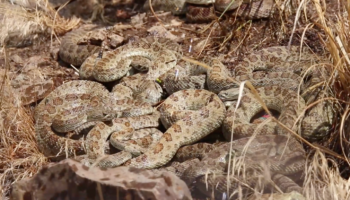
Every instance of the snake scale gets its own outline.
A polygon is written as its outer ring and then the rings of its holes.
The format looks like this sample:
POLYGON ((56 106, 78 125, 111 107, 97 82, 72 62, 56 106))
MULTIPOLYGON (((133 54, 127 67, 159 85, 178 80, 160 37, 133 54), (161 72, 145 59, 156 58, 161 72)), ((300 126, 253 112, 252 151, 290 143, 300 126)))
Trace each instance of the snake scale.
MULTIPOLYGON (((175 14, 186 14, 187 21, 194 22, 205 22, 211 20, 216 19, 215 10, 222 12, 226 10, 228 11, 237 10, 236 15, 243 17, 247 19, 252 19, 267 18, 273 13, 273 9, 274 1, 270 0, 255 0, 251 1, 243 0, 237 0, 233 1, 229 0, 152 0, 152 7, 156 10, 170 11, 175 14)), ((149 1, 147 0, 144 6, 145 9, 149 10, 149 1)))
POLYGON ((273 185, 265 186, 269 184, 269 178, 283 191, 286 192, 296 191, 301 193, 302 189, 299 185, 303 182, 302 174, 305 163, 305 152, 300 143, 294 139, 284 135, 262 135, 251 138, 247 137, 232 141, 231 143, 217 143, 211 144, 203 143, 199 143, 189 146, 182 147, 178 152, 175 158, 178 162, 173 162, 171 166, 165 167, 166 171, 171 171, 175 173, 189 184, 196 184, 201 191, 209 196, 213 192, 215 192, 215 196, 220 198, 228 189, 232 192, 236 190, 239 184, 245 190, 244 194, 251 194, 249 187, 259 187, 264 188, 270 192, 276 190, 273 185), (270 177, 263 175, 265 166, 269 166, 271 172, 270 177), (231 165, 232 169, 227 177, 228 169, 228 160, 231 156, 231 165), (231 179, 237 179, 240 181, 232 181, 232 183, 228 188, 227 181, 228 176, 231 179), (258 179, 266 179, 262 186, 257 184, 262 181, 258 179), (215 186, 215 191, 212 187, 206 188, 206 183, 210 186, 215 186))
POLYGON ((56 134, 58 131, 62 133, 75 130, 81 126, 87 126, 90 122, 103 121, 107 121, 119 116, 132 116, 152 113, 153 109, 150 104, 132 100, 133 99, 127 97, 120 99, 114 93, 110 93, 102 84, 90 81, 71 81, 62 85, 46 96, 44 100, 39 103, 35 110, 36 132, 39 149, 47 156, 57 156, 66 153, 73 155, 83 151, 83 149, 81 141, 61 137, 56 134))
MULTIPOLYGON (((253 52, 237 66, 234 76, 230 76, 225 66, 217 59, 210 59, 210 70, 199 70, 207 76, 200 75, 193 79, 184 79, 186 83, 174 80, 182 77, 172 76, 175 69, 180 69, 181 50, 178 44, 167 39, 150 37, 132 40, 126 44, 103 54, 102 58, 97 58, 100 47, 92 44, 79 44, 80 39, 87 36, 87 30, 77 30, 67 34, 63 40, 60 49, 60 58, 67 62, 81 67, 80 74, 81 78, 103 82, 108 82, 122 79, 111 93, 100 83, 85 80, 67 82, 52 92, 36 107, 35 114, 37 139, 40 150, 46 155, 54 157, 68 153, 70 156, 84 152, 88 154, 82 159, 90 165, 96 162, 103 167, 113 167, 122 164, 139 168, 156 168, 167 164, 181 147, 195 142, 222 126, 225 137, 230 140, 232 131, 234 139, 241 138, 233 145, 240 149, 239 140, 246 145, 248 136, 258 129, 261 134, 269 135, 264 139, 259 135, 255 141, 257 145, 267 145, 267 148, 274 148, 277 154, 281 153, 278 145, 285 144, 285 136, 270 135, 275 133, 285 135, 285 132, 273 123, 267 123, 263 128, 252 125, 250 121, 253 115, 262 110, 249 90, 245 90, 241 105, 236 112, 232 105, 227 112, 222 100, 231 98, 231 89, 238 87, 237 82, 249 80, 256 86, 261 97, 270 108, 280 111, 280 120, 292 129, 295 120, 305 106, 302 100, 298 100, 297 90, 305 65, 312 63, 310 54, 303 54, 300 58, 298 48, 274 47, 253 52), (166 90, 172 94, 155 110, 148 101, 142 102, 142 91, 146 91, 146 95, 160 87, 154 80, 160 77, 172 83, 165 83, 166 90), (55 133, 81 129, 97 124, 88 134, 85 140, 75 140, 59 136, 55 133), (149 129, 153 143, 144 138, 139 141, 133 139, 126 145, 118 146, 120 140, 129 139, 141 128, 149 129), (106 141, 108 137, 123 154, 105 155, 106 141), (133 69, 129 65, 136 65, 135 60, 145 65, 136 69, 143 71, 145 67, 148 72, 123 78, 133 69), (152 130, 157 127, 159 118, 167 131, 160 136, 152 130), (138 80, 138 86, 131 87, 130 80, 138 80), (281 88, 283 80, 290 82, 286 88, 281 88), (147 91, 141 84, 157 88, 147 91), (137 144, 148 144, 143 148, 135 150, 137 144), (187 80, 197 80, 192 86, 187 80), (173 84, 177 82, 184 85, 180 86, 173 84), (235 114, 236 119, 232 120, 235 114)), ((211 167, 205 157, 211 157, 212 151, 185 172, 190 177, 201 179, 198 183, 203 184, 203 172, 211 167), (198 173, 194 167, 198 166, 198 173)), ((293 145, 297 150, 280 157, 292 160, 296 166, 291 166, 293 173, 299 173, 305 160, 300 157, 293 159, 294 153, 303 151, 301 145, 293 145)), ((307 135, 313 133, 319 122, 324 118, 317 121, 310 119, 302 124, 307 135)), ((227 157, 227 145, 214 150, 219 158, 227 157)), ((218 182, 227 185, 220 177, 209 176, 213 186, 218 182)), ((248 153, 247 167, 254 163, 254 155, 248 153)), ((279 161, 271 160, 272 164, 291 164, 283 159, 279 161)), ((276 174, 289 175, 285 169, 276 174)), ((220 1, 215 1, 215 7, 220 8, 220 1)), ((156 103, 162 98, 159 96, 151 102, 156 103)), ((263 151, 264 156, 272 155, 267 151, 263 151)), ((222 173, 226 170, 219 168, 217 172, 222 173)), ((221 161, 209 161, 216 165, 221 161)), ((318 111, 313 114, 321 115, 318 111)), ((282 177, 273 176, 277 179, 282 177)))

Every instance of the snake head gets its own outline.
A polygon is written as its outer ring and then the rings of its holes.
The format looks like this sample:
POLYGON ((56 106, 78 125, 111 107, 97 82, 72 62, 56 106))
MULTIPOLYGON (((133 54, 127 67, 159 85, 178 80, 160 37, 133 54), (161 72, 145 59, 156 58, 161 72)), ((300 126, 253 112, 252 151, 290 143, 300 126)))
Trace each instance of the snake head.
POLYGON ((335 121, 334 112, 332 108, 329 104, 317 104, 316 106, 309 108, 311 109, 307 111, 306 117, 302 120, 301 129, 301 135, 307 139, 311 141, 315 141, 320 140, 324 138, 330 134, 333 128, 332 126, 334 119, 335 121))
POLYGON ((224 90, 218 93, 219 98, 223 101, 230 101, 237 100, 239 95, 239 88, 231 88, 227 90, 224 90))
MULTIPOLYGON (((311 141, 316 141, 321 140, 329 135, 332 131, 333 130, 332 126, 333 125, 328 122, 322 122, 324 123, 320 123, 313 127, 309 129, 307 129, 308 125, 304 123, 304 126, 302 130, 302 136, 311 141)), ((314 126, 316 124, 315 122, 314 126)))

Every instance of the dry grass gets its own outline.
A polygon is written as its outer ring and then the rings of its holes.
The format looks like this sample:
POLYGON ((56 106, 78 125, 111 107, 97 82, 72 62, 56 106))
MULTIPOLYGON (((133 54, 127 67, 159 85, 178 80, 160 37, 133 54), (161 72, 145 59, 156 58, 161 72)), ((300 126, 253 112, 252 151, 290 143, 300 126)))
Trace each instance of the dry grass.
POLYGON ((47 0, 42 0, 35 2, 38 4, 30 5, 26 4, 27 0, 17 1, 16 2, 21 5, 27 5, 30 9, 26 10, 20 6, 11 4, 6 1, 2 0, 3 2, 0 1, 0 20, 2 21, 0 29, 0 44, 10 44, 14 46, 18 46, 17 41, 23 40, 24 37, 30 42, 37 39, 42 38, 46 36, 55 36, 60 35, 70 30, 76 26, 81 20, 77 18, 70 19, 72 20, 67 20, 59 16, 56 11, 47 4, 47 0))
MULTIPOLYGON (((10 82, 7 75, 9 68, 4 69, 0 69, 0 76, 2 81, 0 87, 1 94, 0 105, 0 159, 1 157, 0 166, 1 173, 0 175, 1 195, 4 200, 9 191, 9 190, 12 183, 23 178, 31 176, 36 173, 38 169, 46 163, 46 158, 38 151, 35 141, 34 121, 30 109, 22 107, 21 104, 20 97, 14 91, 10 85, 10 82)), ((8 56, 6 53, 6 49, 3 49, 5 58, 6 66, 8 66, 7 60, 8 56)))
MULTIPOLYGON (((3 198, 7 194, 12 183, 25 177, 29 177, 36 173, 39 168, 47 163, 47 161, 38 150, 35 141, 34 123, 31 110, 21 106, 20 98, 13 92, 6 77, 7 69, 0 71, 1 82, 0 89, 1 93, 0 102, 0 148, 1 168, 0 181, 2 196, 3 198)), ((314 0, 309 3, 313 5, 311 10, 315 10, 316 16, 315 24, 327 37, 320 37, 324 45, 329 52, 333 63, 332 71, 334 75, 329 85, 342 107, 341 113, 338 114, 342 117, 337 121, 335 130, 326 145, 330 150, 340 154, 346 159, 349 154, 348 150, 349 126, 349 109, 350 88, 348 87, 350 79, 350 58, 347 56, 350 51, 350 32, 349 28, 350 16, 350 0, 345 3, 346 6, 339 5, 339 8, 345 8, 336 13, 333 13, 331 18, 326 17, 324 10, 326 5, 318 0, 314 0)), ((304 186, 305 196, 309 199, 340 199, 338 200, 350 199, 350 183, 343 179, 338 169, 340 165, 344 169, 348 169, 348 161, 334 160, 338 157, 331 157, 323 152, 316 146, 309 144, 315 150, 306 168, 306 180, 304 186)), ((13 7, 6 3, 0 3, 1 19, 4 23, 0 33, 0 43, 4 43, 10 35, 19 33, 23 37, 30 35, 41 33, 54 35, 63 33, 75 26, 79 21, 78 19, 67 21, 61 18, 51 8, 43 9, 38 9, 33 12, 29 12, 25 11, 19 7, 13 7)), ((298 14, 301 18, 305 18, 306 7, 300 6, 298 10, 298 14)), ((312 27, 312 24, 306 26, 305 32, 312 27)), ((289 7, 285 7, 284 12, 290 12, 289 7)), ((6 51, 4 50, 4 55, 6 61, 6 51)), ((282 7, 283 3, 277 0, 282 7)), ((282 23, 281 31, 283 29, 284 23, 282 23)), ((298 5, 305 1, 300 1, 298 5)), ((299 16, 295 21, 299 21, 299 16)))
MULTIPOLYGON (((326 49, 330 54, 330 59, 334 65, 330 65, 331 78, 325 88, 330 89, 328 92, 337 98, 329 98, 323 100, 334 102, 334 105, 340 105, 340 110, 337 110, 337 115, 341 116, 335 123, 333 132, 323 147, 305 142, 310 146, 312 150, 309 156, 305 172, 306 176, 303 189, 305 197, 309 200, 332 199, 337 200, 350 199, 350 183, 346 180, 350 174, 340 173, 340 168, 348 172, 350 163, 348 159, 349 153, 349 127, 346 125, 349 124, 349 108, 350 88, 348 87, 350 78, 350 60, 348 56, 350 51, 349 25, 350 19, 350 0, 342 2, 343 4, 332 2, 338 5, 326 5, 324 1, 314 0, 311 3, 310 11, 315 13, 314 17, 314 22, 318 29, 322 31, 319 36, 326 49), (325 10, 331 6, 338 11, 335 13, 326 13, 325 10)), ((300 6, 299 12, 307 11, 300 6)))
MULTIPOLYGON (((341 110, 337 113, 340 117, 335 123, 335 129, 326 145, 333 151, 343 155, 346 161, 326 158, 324 154, 316 151, 313 158, 310 161, 306 173, 305 192, 307 199, 350 199, 350 183, 341 177, 339 167, 345 171, 349 171, 348 151, 349 147, 348 143, 350 135, 348 126, 349 122, 348 113, 349 113, 350 91, 349 85, 350 71, 349 69, 350 65, 348 54, 350 51, 349 25, 350 19, 350 1, 346 0, 337 5, 337 12, 330 14, 325 14, 324 11, 326 5, 318 0, 313 0, 317 12, 318 20, 316 24, 325 33, 326 37, 321 38, 327 50, 329 51, 333 65, 331 70, 334 75, 330 82, 330 86, 337 99, 337 104, 341 106, 341 110)), ((347 179, 350 173, 341 173, 347 179)))
MULTIPOLYGON (((262 125, 270 120, 274 120, 309 147, 309 155, 305 169, 305 179, 303 187, 304 195, 308 200, 332 199, 337 200, 346 199, 350 199, 350 183, 346 180, 349 176, 349 146, 349 140, 350 136, 349 129, 349 116, 350 110, 349 106, 350 90, 349 84, 350 76, 350 60, 349 56, 350 48, 349 28, 350 16, 350 1, 333 3, 338 5, 327 5, 324 1, 314 0, 307 5, 304 1, 298 2, 298 7, 292 34, 288 45, 291 44, 295 28, 300 19, 313 22, 305 26, 304 34, 313 26, 320 31, 319 37, 324 47, 329 53, 332 65, 326 64, 325 68, 329 69, 327 73, 330 78, 326 81, 318 84, 318 87, 323 86, 323 89, 331 96, 336 98, 324 98, 310 105, 307 109, 323 101, 331 102, 337 109, 334 109, 336 116, 340 116, 334 123, 334 128, 329 137, 323 145, 313 144, 300 137, 301 136, 286 127, 273 117, 261 124, 262 125), (337 12, 325 12, 328 6, 334 7, 337 12), (314 13, 311 20, 306 17, 305 13, 314 13)), ((267 113, 272 116, 253 86, 248 82, 245 84, 250 88, 264 108, 267 113)), ((314 66, 321 70, 322 65, 314 66)), ((239 193, 239 189, 235 191, 230 192, 239 193)), ((302 40, 301 45, 305 45, 302 40)), ((234 166, 231 171, 235 171, 234 166)))
MULTIPOLYGON (((4 199, 9 193, 11 184, 26 177, 32 177, 43 165, 47 164, 47 160, 38 150, 35 140, 34 122, 32 109, 28 107, 22 107, 20 97, 10 85, 10 81, 8 75, 10 68, 8 62, 8 56, 4 46, 0 51, 5 59, 5 68, 0 69, 0 128, 0 186, 1 198, 4 199)), ((11 43, 11 40, 26 38, 30 40, 34 40, 38 37, 47 36, 53 36, 67 32, 79 23, 80 19, 66 20, 57 15, 56 12, 45 4, 46 1, 37 1, 40 5, 31 9, 27 10, 4 1, 0 1, 0 18, 1 22, 0 33, 0 44, 21 45, 17 43, 11 43)), ((23 0, 22 3, 29 3, 23 0)))

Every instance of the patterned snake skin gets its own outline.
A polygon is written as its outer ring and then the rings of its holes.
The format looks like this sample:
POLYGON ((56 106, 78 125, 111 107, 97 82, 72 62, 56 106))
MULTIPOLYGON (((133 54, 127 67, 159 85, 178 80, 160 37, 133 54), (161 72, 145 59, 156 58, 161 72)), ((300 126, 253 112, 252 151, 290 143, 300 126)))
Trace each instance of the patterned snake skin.
POLYGON ((209 196, 214 190, 216 199, 221 199, 222 193, 226 193, 228 188, 232 193, 241 185, 244 189, 244 194, 251 194, 249 187, 260 187, 271 192, 275 190, 274 186, 269 183, 269 178, 284 192, 296 191, 301 193, 303 189, 299 186, 303 181, 303 172, 305 165, 305 152, 299 142, 292 138, 282 135, 263 135, 259 136, 242 138, 231 142, 210 144, 200 143, 180 148, 174 158, 182 163, 174 162, 163 170, 174 172, 190 185, 194 183, 201 191, 209 196), (231 160, 230 171, 230 176, 227 175, 229 159, 231 160), (215 186, 215 190, 211 187, 206 187, 206 183, 210 186, 215 186), (271 177, 265 177, 267 172, 271 177), (227 180, 232 183, 228 186, 227 180), (259 183, 263 182, 260 186, 259 183))
MULTIPOLYGON (((269 107, 281 112, 279 120, 286 124, 289 128, 293 127, 295 119, 305 107, 302 97, 299 101, 297 91, 305 66, 313 62, 309 54, 303 54, 300 58, 298 49, 282 47, 271 47, 252 53, 237 66, 234 76, 231 77, 222 63, 214 58, 210 63, 212 69, 200 71, 206 73, 206 79, 207 89, 197 89, 198 84, 190 84, 179 87, 172 84, 164 83, 166 90, 174 92, 163 102, 158 107, 158 114, 151 105, 134 99, 132 95, 135 91, 128 86, 127 76, 110 93, 102 84, 91 81, 73 81, 64 84, 48 95, 37 107, 35 113, 37 140, 41 151, 47 156, 55 156, 62 155, 67 152, 70 156, 84 151, 88 154, 83 158, 88 165, 97 164, 103 167, 113 167, 122 164, 142 168, 156 168, 167 164, 173 157, 181 146, 192 144, 211 133, 222 125, 224 134, 227 139, 231 139, 231 131, 235 139, 249 136, 258 128, 250 123, 251 118, 261 109, 254 97, 249 91, 245 91, 241 105, 235 114, 236 118, 233 120, 233 105, 225 116, 225 107, 221 99, 230 98, 231 93, 226 89, 236 88, 239 81, 250 80, 255 86, 259 87, 258 92, 269 107), (156 142, 147 142, 144 148, 134 150, 135 139, 128 144, 117 147, 122 150, 122 154, 105 155, 106 139, 110 137, 111 142, 118 146, 120 141, 130 137, 141 128, 147 128, 156 142), (88 134, 85 142, 58 136, 55 132, 65 132, 85 128, 92 123, 97 125, 88 134), (158 118, 167 130, 163 135, 152 132, 158 125, 158 118), (289 81, 287 88, 281 88, 283 81, 289 81), (132 149, 132 154, 137 158, 129 159, 133 156, 126 149, 132 149), (269 72, 254 72, 257 70, 265 70, 269 72), (169 87, 178 87, 173 90, 169 87)), ((180 64, 181 52, 178 44, 162 38, 157 39, 149 37, 130 42, 111 51, 105 52, 102 58, 96 61, 98 47, 90 45, 79 45, 79 37, 88 37, 83 31, 79 30, 69 34, 63 39, 60 50, 60 56, 64 61, 77 65, 82 65, 82 78, 92 79, 105 82, 121 79, 131 69, 130 64, 137 58, 144 62, 148 72, 138 77, 134 74, 130 80, 142 80, 154 84, 154 80, 161 77, 165 80, 175 80, 177 76, 171 78, 174 69, 180 64), (155 65, 150 65, 146 60, 150 60, 155 65)), ((310 136, 324 119, 321 111, 315 110, 313 118, 306 119, 301 124, 302 135, 310 136)), ((268 123, 258 130, 262 134, 270 135, 275 133, 284 135, 285 133, 273 123, 268 123)), ((284 140, 282 136, 268 136, 269 140, 264 141, 258 136, 256 142, 261 144, 280 145, 276 142, 284 140)), ((199 174, 189 167, 186 171, 194 178, 203 178, 203 174, 199 174)), ((287 154, 281 157, 288 160, 293 157, 287 154)), ((222 178, 218 177, 211 180, 214 185, 217 180, 222 178)), ((283 171, 279 174, 288 175, 287 170, 283 171)), ((209 168, 203 159, 202 166, 209 168)), ((284 165, 290 161, 280 161, 284 165)), ((303 147, 294 146, 301 151, 303 147)), ((296 166, 295 171, 301 169, 296 166)), ((199 88, 204 88, 203 83, 199 88)))
POLYGON ((66 132, 74 130, 91 122, 102 121, 107 121, 122 116, 128 116, 148 114, 153 112, 153 108, 149 104, 132 100, 133 99, 126 97, 119 100, 118 95, 111 93, 100 83, 89 81, 72 81, 63 84, 48 95, 35 109, 36 132, 37 142, 40 150, 47 156, 57 156, 67 153, 73 155, 83 151, 82 142, 80 141, 58 136, 55 132, 66 132))
MULTIPOLYGON (((182 14, 186 13, 187 20, 193 22, 202 22, 210 20, 217 19, 214 8, 219 11, 222 12, 227 9, 229 11, 237 9, 236 15, 249 19, 256 19, 269 17, 272 13, 272 8, 275 2, 271 0, 252 0, 254 1, 239 0, 233 1, 231 5, 231 0, 152 0, 152 7, 156 10, 170 11, 175 14, 182 14), (214 7, 210 6, 214 4, 214 7)), ((147 0, 143 7, 147 10, 149 10, 149 1, 147 0)))

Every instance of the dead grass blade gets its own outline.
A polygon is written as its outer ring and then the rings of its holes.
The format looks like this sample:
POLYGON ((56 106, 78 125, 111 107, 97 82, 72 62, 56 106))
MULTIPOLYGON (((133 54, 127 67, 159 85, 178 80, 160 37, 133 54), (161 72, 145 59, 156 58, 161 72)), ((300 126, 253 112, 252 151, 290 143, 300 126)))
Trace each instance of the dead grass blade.
POLYGON ((164 27, 164 25, 162 21, 157 15, 154 11, 152 4, 152 0, 149 0, 149 7, 153 15, 161 25, 162 26, 164 27))
MULTIPOLYGON (((3 193, 3 197, 8 195, 9 189, 13 182, 33 175, 44 165, 47 164, 47 160, 39 151, 37 147, 35 138, 34 121, 30 109, 21 106, 21 101, 19 96, 14 91, 10 85, 9 80, 6 76, 6 71, 0 69, 0 76, 2 80, 0 93, 2 93, 0 111, 0 159, 1 157, 0 166, 0 178, 1 192, 3 193)), ((5 66, 9 66, 8 61, 8 56, 4 48, 5 66)))
POLYGON ((27 9, 7 3, 0 3, 0 17, 3 21, 2 27, 0 30, 0 43, 4 44, 7 40, 11 39, 8 37, 14 37, 14 35, 19 38, 26 38, 35 37, 35 35, 40 35, 40 36, 61 34, 65 33, 75 27, 80 23, 80 19, 76 18, 69 19, 65 19, 59 16, 56 11, 47 4, 44 9, 38 9, 44 5, 37 6, 36 10, 27 9))

